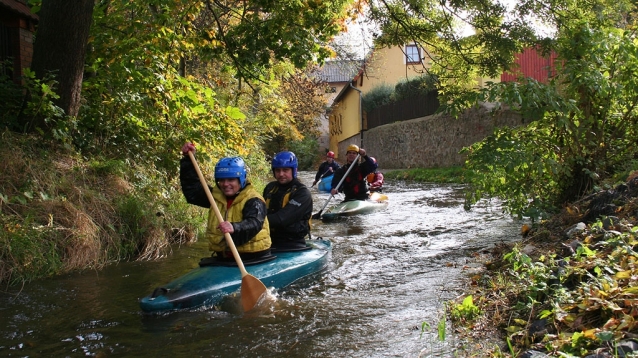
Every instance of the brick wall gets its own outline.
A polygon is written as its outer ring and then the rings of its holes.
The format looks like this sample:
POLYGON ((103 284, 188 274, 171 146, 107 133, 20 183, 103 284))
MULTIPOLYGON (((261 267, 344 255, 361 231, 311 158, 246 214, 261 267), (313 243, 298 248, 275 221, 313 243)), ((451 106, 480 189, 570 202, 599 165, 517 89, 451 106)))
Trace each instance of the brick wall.
POLYGON ((21 68, 30 68, 33 55, 33 30, 26 27, 21 26, 19 30, 20 57, 21 68))
MULTIPOLYGON (((23 69, 31 66, 33 51, 34 32, 38 17, 31 13, 25 1, 19 0, 0 0, 0 22, 3 26, 7 41, 11 44, 0 52, 0 57, 9 56, 13 58, 13 69, 12 73, 14 82, 21 84, 23 69)), ((0 58, 0 60, 5 60, 5 58, 0 58)))

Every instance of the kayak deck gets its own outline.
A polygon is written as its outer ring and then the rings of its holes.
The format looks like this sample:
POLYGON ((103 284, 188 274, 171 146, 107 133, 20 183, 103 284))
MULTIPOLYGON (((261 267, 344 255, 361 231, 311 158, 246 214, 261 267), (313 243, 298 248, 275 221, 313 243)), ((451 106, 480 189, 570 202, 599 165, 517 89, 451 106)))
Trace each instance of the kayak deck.
MULTIPOLYGON (((215 305, 228 295, 238 291, 242 281, 241 272, 237 266, 202 266, 195 269, 169 283, 154 290, 154 292, 140 300, 140 307, 145 312, 155 312, 215 305)), ((277 252, 273 254, 278 257, 274 260, 246 267, 249 274, 259 279, 267 287, 282 288, 289 285, 297 280, 322 270, 327 266, 332 244, 327 240, 308 240, 311 249, 302 251, 290 252, 277 252)))
POLYGON ((334 174, 333 174, 320 179, 322 180, 318 183, 317 187, 320 192, 326 192, 330 193, 331 189, 332 180, 334 176, 334 174))
POLYGON ((321 215, 321 219, 326 221, 333 220, 339 217, 343 217, 370 213, 379 210, 384 209, 388 204, 387 196, 379 193, 374 193, 369 200, 354 200, 343 202, 329 208, 321 215))

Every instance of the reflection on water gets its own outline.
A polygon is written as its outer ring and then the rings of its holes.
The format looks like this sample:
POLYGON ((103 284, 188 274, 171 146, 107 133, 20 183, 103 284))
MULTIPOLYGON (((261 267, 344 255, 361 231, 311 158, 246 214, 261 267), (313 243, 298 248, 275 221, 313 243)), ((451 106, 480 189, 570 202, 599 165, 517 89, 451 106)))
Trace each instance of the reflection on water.
MULTIPOLYGON (((471 254, 499 242, 517 239, 519 224, 503 216, 499 207, 486 201, 469 212, 464 211, 462 186, 451 185, 420 185, 389 181, 384 190, 391 200, 386 210, 363 216, 356 216, 328 223, 313 220, 313 236, 333 241, 332 260, 327 270, 273 294, 275 298, 244 315, 240 314, 238 296, 229 297, 219 306, 159 315, 143 315, 136 301, 164 284, 196 267, 200 257, 207 256, 207 245, 203 242, 174 249, 170 257, 152 262, 119 263, 99 272, 88 271, 8 289, 0 294, 0 356, 190 356, 213 357, 242 356, 278 357, 284 355, 292 357, 386 357, 448 357, 458 344, 452 337, 441 343, 436 341, 436 326, 443 314, 442 302, 457 296, 464 281, 463 265, 471 254), (433 328, 421 335, 423 321, 433 328)), ((315 213, 324 206, 330 195, 317 193, 313 187, 315 213)), ((310 185, 315 173, 301 172, 300 179, 310 185)), ((337 195, 330 204, 337 204, 341 200, 337 195)))

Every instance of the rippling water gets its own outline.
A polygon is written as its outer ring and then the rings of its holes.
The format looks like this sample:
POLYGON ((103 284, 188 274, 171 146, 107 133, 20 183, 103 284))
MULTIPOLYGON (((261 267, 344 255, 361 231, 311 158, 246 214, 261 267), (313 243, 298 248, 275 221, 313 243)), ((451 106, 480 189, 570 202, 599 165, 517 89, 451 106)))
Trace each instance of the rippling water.
MULTIPOLYGON (((140 311, 137 300, 164 284, 196 267, 200 258, 208 255, 205 242, 174 248, 171 256, 157 261, 121 263, 100 271, 90 271, 10 288, 0 294, 0 355, 22 357, 105 356, 278 357, 450 357, 461 345, 450 334, 443 343, 436 340, 436 327, 443 314, 443 302, 460 294, 465 283, 465 266, 472 254, 500 242, 517 240, 520 224, 503 215, 498 205, 484 202, 469 212, 464 211, 462 187, 455 185, 410 184, 388 181, 384 193, 390 197, 390 205, 383 211, 333 222, 313 221, 313 235, 333 241, 332 261, 327 270, 273 294, 277 298, 246 314, 241 314, 237 297, 227 299, 218 310, 198 310, 174 312, 164 315, 145 315, 140 311), (422 334, 421 327, 424 322, 431 327, 422 334)), ((322 207, 330 195, 315 193, 315 213, 322 207)), ((314 173, 302 172, 299 176, 304 183, 311 183, 314 173)), ((341 199, 337 196, 330 202, 336 204, 341 199)))

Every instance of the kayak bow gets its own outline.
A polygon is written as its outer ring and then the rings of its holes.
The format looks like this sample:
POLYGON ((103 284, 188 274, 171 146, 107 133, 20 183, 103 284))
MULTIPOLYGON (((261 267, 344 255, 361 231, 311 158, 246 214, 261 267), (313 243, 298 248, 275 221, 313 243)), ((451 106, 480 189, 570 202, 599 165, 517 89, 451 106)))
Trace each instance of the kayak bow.
MULTIPOLYGON (((202 266, 195 269, 167 284, 154 290, 154 292, 140 300, 140 307, 145 312, 154 313, 172 310, 196 308, 202 306, 211 306, 219 303, 226 296, 238 291, 242 282, 241 274, 236 266, 202 266)), ((327 240, 309 240, 310 249, 296 252, 275 252, 276 259, 266 262, 250 266, 252 274, 269 287, 273 287, 277 289, 285 287, 302 278, 320 271, 326 267, 331 251, 331 242, 327 240)))
POLYGON ((321 215, 322 220, 327 221, 333 220, 339 217, 343 217, 355 215, 366 214, 383 209, 388 206, 388 198, 386 195, 374 192, 368 200, 356 200, 346 201, 333 206, 324 212, 322 216, 321 215))

